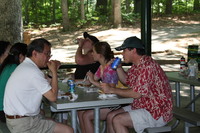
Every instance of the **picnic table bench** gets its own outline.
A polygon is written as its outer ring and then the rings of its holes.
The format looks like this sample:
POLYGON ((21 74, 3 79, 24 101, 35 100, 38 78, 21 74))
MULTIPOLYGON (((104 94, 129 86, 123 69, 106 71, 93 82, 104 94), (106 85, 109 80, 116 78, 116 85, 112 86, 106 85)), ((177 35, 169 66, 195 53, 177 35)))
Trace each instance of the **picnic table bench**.
POLYGON ((185 133, 189 133, 189 128, 192 127, 196 126, 200 126, 200 114, 195 112, 191 112, 193 111, 186 109, 188 108, 182 108, 174 107, 173 112, 175 118, 180 120, 184 121, 184 126, 185 124, 184 128, 185 126, 184 131, 185 133))

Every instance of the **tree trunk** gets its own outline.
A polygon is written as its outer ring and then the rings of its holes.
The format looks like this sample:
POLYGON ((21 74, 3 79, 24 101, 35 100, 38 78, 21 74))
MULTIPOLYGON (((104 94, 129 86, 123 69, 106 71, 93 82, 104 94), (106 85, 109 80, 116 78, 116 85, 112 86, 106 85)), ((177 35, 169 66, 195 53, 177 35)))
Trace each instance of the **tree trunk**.
POLYGON ((54 0, 52 2, 52 22, 55 23, 56 21, 56 12, 55 14, 56 6, 56 1, 54 0))
POLYGON ((96 10, 99 14, 100 15, 107 15, 107 2, 108 4, 107 0, 97 0, 96 6, 96 10))
POLYGON ((111 0, 111 7, 110 20, 113 24, 114 22, 114 0, 111 0))
POLYGON ((0 5, 0 40, 8 41, 12 43, 21 42, 22 42, 22 19, 21 4, 21 0, 1 0, 0 5))
POLYGON ((32 5, 33 14, 34 18, 34 22, 37 24, 35 26, 39 25, 38 24, 38 17, 39 19, 38 15, 37 2, 38 1, 33 1, 31 7, 32 5))
POLYGON ((130 6, 131 0, 127 0, 125 1, 126 5, 126 13, 130 13, 130 8, 131 10, 130 6))
POLYGON ((193 5, 194 9, 192 10, 196 11, 200 11, 200 0, 194 0, 194 7, 193 5))
POLYGON ((166 0, 166 3, 165 14, 172 14, 172 0, 166 0))
POLYGON ((113 5, 114 9, 113 10, 114 17, 113 20, 114 18, 114 25, 113 23, 114 27, 114 28, 118 28, 121 27, 122 18, 121 15, 121 0, 113 0, 114 7, 113 5))
POLYGON ((24 18, 24 24, 27 25, 28 25, 29 21, 29 2, 28 1, 24 1, 24 6, 25 4, 24 11, 25 9, 24 14, 25 17, 24 18))
POLYGON ((80 0, 81 2, 81 19, 84 20, 85 20, 85 13, 84 4, 84 0, 80 0))
POLYGON ((63 27, 63 31, 65 31, 69 30, 70 25, 68 13, 68 0, 61 0, 61 4, 62 14, 62 18, 63 22, 62 23, 63 27))
POLYGON ((141 13, 141 0, 134 0, 134 13, 142 14, 141 13))
MULTIPOLYGON (((49 19, 49 16, 48 11, 49 11, 47 6, 46 8, 45 6, 45 19, 47 23, 49 19)), ((47 1, 45 0, 44 3, 47 3, 47 1)))

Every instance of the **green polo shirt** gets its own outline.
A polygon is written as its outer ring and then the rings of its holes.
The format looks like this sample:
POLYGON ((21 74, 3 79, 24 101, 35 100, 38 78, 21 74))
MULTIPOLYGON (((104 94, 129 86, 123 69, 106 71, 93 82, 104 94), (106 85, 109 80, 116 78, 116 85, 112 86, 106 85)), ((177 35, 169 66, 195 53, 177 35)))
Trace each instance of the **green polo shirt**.
POLYGON ((17 66, 16 64, 10 64, 5 67, 0 75, 0 111, 3 111, 3 103, 4 95, 6 84, 10 76, 17 66))

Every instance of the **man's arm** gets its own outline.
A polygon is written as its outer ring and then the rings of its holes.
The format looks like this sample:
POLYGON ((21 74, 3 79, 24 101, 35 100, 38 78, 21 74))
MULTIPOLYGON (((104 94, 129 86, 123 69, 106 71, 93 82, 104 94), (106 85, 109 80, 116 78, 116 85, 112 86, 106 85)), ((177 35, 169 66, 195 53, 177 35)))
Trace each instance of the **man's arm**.
POLYGON ((121 67, 123 66, 119 66, 117 69, 117 73, 120 81, 123 85, 126 85, 126 81, 127 75, 123 68, 121 67))
POLYGON ((108 84, 106 83, 101 83, 101 87, 104 93, 109 94, 116 94, 123 97, 135 98, 136 99, 140 98, 142 95, 139 93, 134 91, 130 88, 126 89, 123 89, 112 87, 108 84))
POLYGON ((79 43, 79 46, 76 51, 75 56, 75 63, 77 63, 79 65, 85 65, 89 64, 94 63, 93 56, 92 57, 92 52, 91 51, 87 51, 87 53, 85 54, 83 54, 83 48, 82 50, 84 43, 84 39, 78 39, 79 43))
POLYGON ((47 92, 43 95, 48 99, 48 100, 53 102, 56 101, 58 92, 58 84, 57 71, 58 67, 59 69, 60 63, 61 62, 55 61, 49 61, 47 65, 48 65, 48 67, 50 70, 52 74, 51 84, 52 88, 47 92))

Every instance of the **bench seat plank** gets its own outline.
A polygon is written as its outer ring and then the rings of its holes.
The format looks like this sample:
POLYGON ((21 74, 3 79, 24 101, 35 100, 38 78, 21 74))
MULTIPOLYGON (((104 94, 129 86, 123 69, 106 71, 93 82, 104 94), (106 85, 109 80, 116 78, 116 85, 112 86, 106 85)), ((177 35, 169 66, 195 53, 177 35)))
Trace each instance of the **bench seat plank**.
POLYGON ((175 107, 173 110, 174 117, 176 118, 184 121, 194 125, 196 126, 200 126, 200 114, 198 113, 193 112, 189 110, 183 108, 179 108, 175 107))

